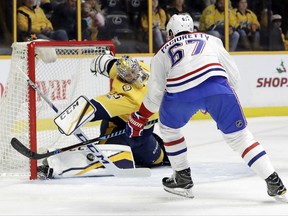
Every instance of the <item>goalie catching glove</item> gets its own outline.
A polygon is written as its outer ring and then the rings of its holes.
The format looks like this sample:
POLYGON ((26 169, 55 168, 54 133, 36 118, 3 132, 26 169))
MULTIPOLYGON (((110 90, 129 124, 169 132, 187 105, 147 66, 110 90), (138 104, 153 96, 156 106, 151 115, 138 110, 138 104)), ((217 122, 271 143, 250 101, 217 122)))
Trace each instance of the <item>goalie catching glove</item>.
POLYGON ((109 72, 111 67, 116 60, 114 57, 112 52, 108 51, 105 52, 107 53, 99 55, 93 59, 90 65, 90 69, 91 73, 92 73, 97 76, 97 72, 98 73, 105 76, 109 78, 109 72))

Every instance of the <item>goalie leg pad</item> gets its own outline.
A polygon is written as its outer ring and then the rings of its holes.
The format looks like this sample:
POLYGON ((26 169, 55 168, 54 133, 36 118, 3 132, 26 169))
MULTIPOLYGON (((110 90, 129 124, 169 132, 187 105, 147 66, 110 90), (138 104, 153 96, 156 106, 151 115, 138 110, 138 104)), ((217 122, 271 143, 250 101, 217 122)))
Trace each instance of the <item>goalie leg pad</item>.
MULTIPOLYGON (((52 156, 47 159, 48 165, 50 169, 53 169, 53 178, 75 177, 100 176, 114 175, 109 172, 97 158, 93 155, 86 149, 79 149, 52 156)), ((135 168, 134 159, 130 147, 121 145, 113 144, 107 144, 103 145, 96 145, 117 167, 122 169, 135 168)))

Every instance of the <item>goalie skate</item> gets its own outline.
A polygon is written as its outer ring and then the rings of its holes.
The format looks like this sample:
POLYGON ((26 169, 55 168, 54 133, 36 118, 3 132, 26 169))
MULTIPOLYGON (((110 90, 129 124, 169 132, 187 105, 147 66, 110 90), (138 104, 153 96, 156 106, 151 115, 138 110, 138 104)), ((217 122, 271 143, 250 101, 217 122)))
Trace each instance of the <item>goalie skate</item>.
POLYGON ((191 178, 191 172, 190 168, 187 169, 179 171, 176 171, 170 178, 168 177, 163 178, 162 182, 164 190, 170 193, 185 197, 190 198, 194 198, 194 196, 192 192, 193 182, 191 178))

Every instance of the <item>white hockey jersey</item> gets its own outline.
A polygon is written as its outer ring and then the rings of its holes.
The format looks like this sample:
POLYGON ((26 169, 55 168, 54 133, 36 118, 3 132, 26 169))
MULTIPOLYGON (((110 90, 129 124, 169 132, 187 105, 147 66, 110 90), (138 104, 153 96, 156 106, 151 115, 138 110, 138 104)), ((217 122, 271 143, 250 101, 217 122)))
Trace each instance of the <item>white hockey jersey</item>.
POLYGON ((233 58, 225 49, 222 42, 219 38, 203 33, 189 33, 175 37, 164 44, 155 55, 152 59, 151 64, 151 73, 148 81, 149 90, 143 102, 147 109, 152 112, 157 112, 159 108, 164 92, 175 93, 184 91, 192 88, 200 84, 204 81, 213 76, 220 76, 227 77, 232 88, 237 89, 238 81, 240 77, 238 68, 233 58))

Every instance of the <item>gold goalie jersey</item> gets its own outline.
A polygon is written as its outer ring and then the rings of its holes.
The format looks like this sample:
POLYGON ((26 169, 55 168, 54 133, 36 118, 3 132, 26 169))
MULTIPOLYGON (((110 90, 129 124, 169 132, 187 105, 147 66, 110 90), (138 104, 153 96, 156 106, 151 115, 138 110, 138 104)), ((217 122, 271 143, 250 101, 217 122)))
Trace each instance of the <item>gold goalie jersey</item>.
MULTIPOLYGON (((141 104, 143 99, 147 92, 147 79, 141 88, 135 86, 134 84, 130 84, 126 82, 118 76, 116 62, 115 62, 111 68, 109 72, 109 76, 112 80, 112 87, 109 93, 96 97, 94 100, 100 104, 96 104, 97 111, 95 116, 98 121, 101 117, 106 116, 112 118, 117 117, 112 121, 118 125, 118 122, 121 121, 122 123, 127 121, 129 117, 130 113, 134 112, 138 110, 141 104), (103 109, 99 109, 98 105, 101 105, 103 109), (102 112, 106 112, 105 114, 102 112)), ((150 67, 142 62, 138 62, 140 66, 146 73, 150 74, 150 67)), ((154 115, 149 119, 152 120, 158 117, 154 115)))
MULTIPOLYGON (((150 71, 150 67, 141 62, 136 63, 139 74, 135 73, 135 77, 140 78, 139 85, 135 84, 135 79, 132 80, 130 85, 126 79, 131 80, 127 71, 134 71, 134 65, 129 63, 130 59, 124 58, 117 59, 110 55, 97 56, 92 63, 93 67, 91 71, 96 71, 94 66, 97 66, 97 73, 105 76, 111 78, 112 82, 111 90, 107 94, 96 97, 90 100, 96 109, 92 122, 102 120, 100 130, 100 134, 111 134, 113 130, 118 131, 125 128, 130 113, 138 111, 143 99, 147 92, 147 82, 150 71), (140 74, 145 72, 145 78, 140 74)), ((108 145, 98 145, 99 149, 104 152, 115 165, 120 168, 134 168, 135 164, 141 166, 152 166, 162 164, 164 153, 154 137, 152 125, 146 127, 142 137, 139 139, 129 139, 125 134, 103 140, 98 144, 110 144, 108 145)), ((59 154, 48 158, 49 168, 53 169, 52 178, 84 176, 92 176, 111 175, 107 169, 103 167, 101 163, 97 160, 91 159, 91 155, 90 151, 84 148, 80 148, 75 151, 70 151, 65 154, 59 154)), ((157 115, 153 115, 150 120, 156 119, 157 115)))

